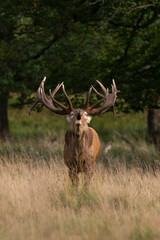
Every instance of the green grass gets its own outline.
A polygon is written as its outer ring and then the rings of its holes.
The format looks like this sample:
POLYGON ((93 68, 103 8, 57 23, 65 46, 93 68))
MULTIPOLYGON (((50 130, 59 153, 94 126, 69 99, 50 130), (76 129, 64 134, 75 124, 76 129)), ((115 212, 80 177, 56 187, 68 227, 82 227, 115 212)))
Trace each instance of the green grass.
POLYGON ((108 141, 114 140, 115 136, 114 134, 114 130, 115 130, 119 131, 122 135, 126 135, 127 137, 137 141, 137 139, 140 140, 146 140, 147 138, 147 118, 146 113, 134 113, 126 114, 122 113, 114 115, 110 112, 106 113, 102 117, 98 117, 94 118, 91 124, 98 132, 101 137, 103 141, 107 142, 108 141))
MULTIPOLYGON (((20 110, 14 109, 10 109, 9 114, 10 126, 12 135, 16 137, 17 136, 30 137, 28 136, 38 137, 38 135, 44 135, 49 134, 50 131, 60 132, 61 131, 66 131, 68 124, 65 117, 57 115, 43 108, 42 112, 37 113, 36 111, 32 112, 31 116, 28 115, 28 111, 29 107, 25 107, 24 109, 20 110)), ((118 130, 121 133, 125 135, 126 134, 130 137, 136 140, 141 139, 146 140, 147 136, 147 121, 146 113, 137 113, 125 114, 123 113, 114 115, 110 112, 106 112, 103 116, 97 117, 93 117, 90 125, 98 132, 102 140, 106 142, 114 139, 114 130, 118 130)))
MULTIPOLYGON (((147 143, 147 127, 146 120, 147 118, 146 113, 137 113, 125 114, 123 113, 114 115, 110 112, 108 112, 102 116, 97 117, 93 117, 90 125, 96 130, 99 135, 101 141, 102 149, 99 161, 103 162, 104 166, 113 168, 114 169, 121 164, 125 164, 126 168, 137 167, 146 170, 152 169, 154 171, 160 168, 160 155, 155 149, 153 145, 147 143), (135 146, 135 151, 133 152, 130 145, 129 145, 117 137, 114 131, 115 130, 119 132, 130 140, 135 146), (108 145, 110 149, 107 152, 108 145)), ((50 158, 54 158, 55 156, 62 157, 62 153, 63 149, 65 132, 67 131, 68 125, 65 117, 54 114, 46 109, 44 108, 41 112, 37 113, 36 111, 32 112, 31 116, 28 115, 28 107, 21 110, 17 110, 10 108, 9 113, 9 122, 12 139, 10 143, 2 143, 0 146, 0 153, 2 158, 6 157, 12 160, 27 154, 30 159, 31 155, 33 160, 38 158, 43 159, 48 163, 50 162, 50 158)))
POLYGON ((28 138, 32 137, 34 138, 43 137, 47 135, 54 135, 54 133, 57 133, 62 132, 67 129, 67 123, 64 118, 54 114, 52 114, 48 111, 44 109, 41 113, 33 112, 29 117, 28 113, 28 109, 27 107, 22 110, 12 109, 9 112, 9 123, 10 127, 11 135, 17 138, 17 137, 21 137, 28 138))

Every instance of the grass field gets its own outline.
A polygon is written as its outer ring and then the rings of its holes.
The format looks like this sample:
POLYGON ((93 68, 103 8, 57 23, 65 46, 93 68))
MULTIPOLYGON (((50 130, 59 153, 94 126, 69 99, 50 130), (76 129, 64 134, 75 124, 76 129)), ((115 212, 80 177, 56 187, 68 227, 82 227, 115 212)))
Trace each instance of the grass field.
POLYGON ((88 189, 83 188, 83 174, 78 190, 72 187, 67 173, 67 169, 64 165, 62 155, 64 140, 64 134, 67 128, 67 124, 64 119, 51 114, 47 110, 40 113, 33 113, 29 119, 26 109, 22 111, 12 110, 9 111, 11 132, 13 136, 9 142, 0 143, 0 240, 25 240, 84 239, 98 239, 117 240, 121 239, 142 240, 160 239, 160 193, 159 189, 160 179, 160 168, 159 170, 160 157, 152 145, 147 144, 146 139, 147 139, 145 114, 120 115, 114 116, 108 113, 102 118, 97 118, 93 119, 92 126, 96 129, 100 136, 102 145, 102 152, 97 164, 94 176, 88 189), (132 141, 136 148, 134 153, 130 146, 125 143, 114 134, 115 129, 132 141))

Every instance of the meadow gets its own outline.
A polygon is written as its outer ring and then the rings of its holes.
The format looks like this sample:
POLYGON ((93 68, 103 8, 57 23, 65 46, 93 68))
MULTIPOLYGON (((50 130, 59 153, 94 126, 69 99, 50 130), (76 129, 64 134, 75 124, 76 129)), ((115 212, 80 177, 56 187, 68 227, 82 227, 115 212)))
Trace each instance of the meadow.
POLYGON ((63 154, 64 136, 67 129, 68 125, 65 119, 49 112, 50 111, 44 110, 40 113, 33 112, 29 118, 28 114, 28 109, 27 107, 22 110, 16 110, 11 108, 9 112, 10 126, 12 138, 6 142, 0 142, 0 240, 36 240, 73 239, 77 240, 81 239, 88 240, 93 239, 118 240, 122 239, 139 240, 145 240, 160 239, 160 193, 159 189, 160 177, 160 156, 155 150, 154 146, 147 143, 146 113, 116 114, 115 116, 110 112, 106 113, 103 117, 95 117, 91 123, 91 125, 99 134, 102 146, 102 151, 96 166, 95 172, 90 185, 87 189, 83 187, 84 182, 83 175, 80 176, 80 185, 78 189, 72 187, 70 180, 68 176, 67 169, 63 162, 63 154), (134 144, 134 149, 115 134, 115 130, 127 138, 134 144))

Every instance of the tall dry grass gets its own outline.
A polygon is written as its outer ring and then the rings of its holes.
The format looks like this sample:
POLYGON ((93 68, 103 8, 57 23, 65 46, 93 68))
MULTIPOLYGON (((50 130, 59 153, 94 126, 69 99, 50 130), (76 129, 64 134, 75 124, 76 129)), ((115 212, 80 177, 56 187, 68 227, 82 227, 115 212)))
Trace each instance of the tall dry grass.
POLYGON ((104 167, 102 163, 97 164, 94 176, 88 189, 83 188, 83 176, 81 176, 81 183, 78 189, 72 187, 68 177, 67 170, 60 158, 52 159, 48 165, 45 161, 38 161, 33 163, 32 158, 24 158, 16 162, 2 161, 0 167, 0 240, 29 240, 80 239, 96 239, 123 240, 127 239, 136 240, 142 239, 146 240, 155 239, 160 239, 160 192, 159 188, 160 180, 160 173, 158 170, 154 175, 148 172, 144 173, 139 169, 133 168, 129 170, 124 166, 118 167, 116 173, 104 167))
POLYGON ((83 174, 81 177, 80 185, 78 189, 72 187, 62 157, 62 152, 64 141, 64 130, 68 127, 61 122, 57 116, 53 117, 46 114, 36 115, 28 119, 27 112, 22 111, 18 112, 12 110, 10 114, 10 125, 13 138, 8 142, 4 143, 0 142, 0 240, 55 240, 59 239, 86 240, 129 240, 145 240, 160 239, 160 192, 159 188, 160 182, 160 156, 155 151, 154 147, 149 145, 145 141, 146 132, 142 129, 144 117, 140 115, 133 121, 133 116, 130 122, 128 116, 112 121, 112 117, 106 121, 105 119, 98 119, 93 124, 100 135, 102 144, 102 153, 96 167, 94 175, 90 185, 87 190, 83 186, 83 174), (113 136, 110 130, 117 129, 128 136, 133 141, 137 148, 136 152, 132 152, 130 147, 113 136), (110 150, 106 153, 106 146, 111 146, 110 150), (123 128, 126 132, 122 132, 123 128))

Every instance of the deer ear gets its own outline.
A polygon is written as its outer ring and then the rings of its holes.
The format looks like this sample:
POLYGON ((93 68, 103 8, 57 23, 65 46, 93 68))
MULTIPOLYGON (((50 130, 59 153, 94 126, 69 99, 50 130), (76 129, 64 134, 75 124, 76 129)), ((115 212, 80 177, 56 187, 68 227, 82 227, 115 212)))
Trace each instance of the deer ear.
POLYGON ((92 118, 93 117, 87 116, 86 119, 87 119, 87 123, 91 123, 90 122, 92 118))
POLYGON ((73 110, 70 114, 65 116, 65 117, 70 124, 72 118, 73 118, 74 115, 73 110))

